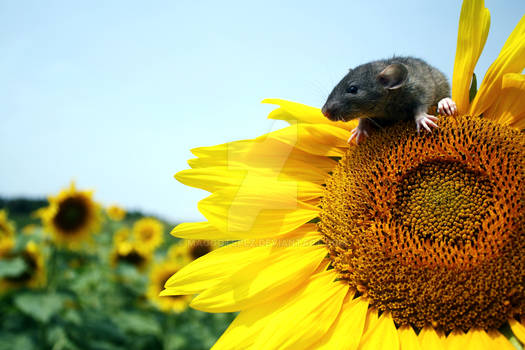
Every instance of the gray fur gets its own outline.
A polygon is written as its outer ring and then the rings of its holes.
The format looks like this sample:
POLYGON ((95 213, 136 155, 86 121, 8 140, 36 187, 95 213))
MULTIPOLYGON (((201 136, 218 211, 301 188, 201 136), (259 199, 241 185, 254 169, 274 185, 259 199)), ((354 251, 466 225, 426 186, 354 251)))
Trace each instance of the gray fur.
POLYGON ((385 126, 400 120, 406 120, 413 119, 418 112, 426 112, 432 106, 436 106, 441 99, 450 96, 450 86, 444 74, 420 59, 411 57, 394 57, 389 59, 375 61, 361 65, 350 70, 348 74, 338 83, 330 94, 323 108, 323 113, 331 120, 342 120, 347 121, 358 118, 370 118, 377 126, 385 126), (378 79, 378 75, 386 68, 395 63, 404 65, 408 72, 404 81, 398 87, 390 88, 382 79, 378 79), (358 89, 356 94, 347 93, 350 85, 354 85, 358 89))

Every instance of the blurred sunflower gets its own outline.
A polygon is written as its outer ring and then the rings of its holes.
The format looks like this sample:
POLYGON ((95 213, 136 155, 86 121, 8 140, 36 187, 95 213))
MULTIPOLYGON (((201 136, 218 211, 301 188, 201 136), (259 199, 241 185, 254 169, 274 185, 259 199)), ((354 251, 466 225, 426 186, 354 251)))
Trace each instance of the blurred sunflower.
POLYGON ((14 245, 15 241, 14 237, 15 227, 13 222, 8 220, 6 210, 0 210, 0 256, 9 251, 14 245))
POLYGON ((0 290, 4 291, 4 290, 23 287, 34 288, 44 285, 46 280, 46 273, 44 259, 41 249, 35 242, 29 240, 24 249, 18 252, 12 251, 9 252, 0 257, 0 260, 9 260, 20 259, 23 265, 19 272, 0 279, 0 290))
POLYGON ((106 212, 108 216, 111 220, 118 221, 119 221, 123 220, 126 214, 126 210, 121 207, 117 205, 111 205, 106 208, 106 212))
POLYGON ((126 227, 122 227, 116 231, 115 232, 113 236, 113 241, 114 245, 117 245, 122 242, 128 241, 132 238, 131 237, 130 229, 126 227))
POLYGON ((167 312, 173 311, 178 313, 183 311, 187 308, 190 298, 188 295, 181 295, 159 296, 160 292, 162 291, 167 280, 175 273, 181 269, 182 265, 176 261, 167 260, 155 265, 150 274, 150 282, 147 293, 147 297, 161 310, 167 312))
POLYGON ((121 241, 119 242, 115 242, 113 249, 110 254, 110 262, 115 268, 118 264, 123 263, 131 265, 135 267, 139 270, 144 271, 148 266, 152 258, 152 251, 144 249, 135 242, 125 241, 121 241))
POLYGON ((184 239, 218 239, 239 241, 216 250, 186 266, 168 280, 162 295, 198 294, 189 306, 208 312, 241 312, 212 349, 425 349, 461 349, 466 346, 477 349, 513 349, 512 345, 499 330, 510 326, 515 336, 525 343, 525 236, 525 138, 521 130, 525 125, 525 77, 520 74, 525 66, 525 16, 520 22, 489 69, 472 103, 468 96, 473 70, 488 35, 489 13, 482 1, 467 1, 462 6, 453 82, 453 97, 462 115, 441 118, 435 132, 418 135, 411 124, 402 124, 375 133, 357 147, 346 142, 355 123, 330 122, 315 108, 280 100, 266 100, 281 106, 268 117, 290 122, 291 126, 253 139, 191 150, 198 157, 188 162, 193 169, 179 172, 175 177, 184 184, 211 191, 212 195, 201 201, 198 206, 208 222, 180 224, 172 234, 184 239), (266 244, 253 243, 263 237, 266 244))
POLYGON ((181 262, 185 264, 195 260, 203 256, 220 247, 219 243, 215 241, 209 240, 181 240, 179 243, 172 245, 168 251, 168 257, 173 260, 181 262))
POLYGON ((135 239, 136 243, 146 250, 153 250, 159 246, 162 243, 164 230, 163 224, 159 221, 153 218, 142 218, 134 223, 133 228, 133 235, 135 239))
POLYGON ((92 198, 92 191, 78 191, 72 181, 70 188, 62 190, 56 197, 49 197, 49 206, 38 211, 37 215, 41 217, 44 225, 47 231, 51 232, 56 243, 71 248, 78 248, 80 243, 89 239, 91 234, 98 230, 100 222, 100 207, 92 198))

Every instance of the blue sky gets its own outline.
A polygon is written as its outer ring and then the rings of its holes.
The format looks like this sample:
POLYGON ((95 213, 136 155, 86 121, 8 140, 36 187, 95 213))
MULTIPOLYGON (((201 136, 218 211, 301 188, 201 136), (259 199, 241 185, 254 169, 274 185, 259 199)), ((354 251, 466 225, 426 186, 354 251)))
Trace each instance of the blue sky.
MULTIPOLYGON (((1 1, 0 6, 0 63, 0 159, 1 165, 0 196, 43 196, 55 193, 75 179, 79 187, 95 189, 95 198, 104 204, 116 202, 130 209, 138 209, 173 220, 197 221, 202 219, 195 204, 207 193, 180 184, 173 177, 174 173, 187 168, 186 160, 191 157, 190 148, 255 137, 279 126, 265 117, 274 107, 260 104, 263 98, 278 97, 320 107, 330 91, 350 67, 375 59, 398 55, 411 55, 422 58, 440 69, 451 79, 455 52, 460 1, 399 1, 387 3, 367 1, 235 1, 45 1, 30 1, 1 1)), ((476 69, 478 78, 482 76, 525 11, 523 0, 507 1, 486 0, 485 6, 491 11, 491 28, 485 49, 476 69)))

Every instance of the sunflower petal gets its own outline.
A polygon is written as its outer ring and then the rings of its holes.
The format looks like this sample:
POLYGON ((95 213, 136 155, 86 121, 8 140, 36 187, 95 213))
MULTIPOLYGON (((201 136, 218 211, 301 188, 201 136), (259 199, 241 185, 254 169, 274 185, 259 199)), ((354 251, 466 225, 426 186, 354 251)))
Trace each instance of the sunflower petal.
POLYGON ((457 44, 452 83, 452 98, 456 103, 460 114, 467 113, 469 106, 469 89, 475 66, 484 47, 487 37, 490 25, 490 12, 485 8, 483 0, 477 0, 469 1, 465 0, 462 6, 459 23, 457 44))
POLYGON ((503 335, 498 332, 491 332, 490 334, 483 330, 476 330, 472 329, 467 333, 471 335, 469 341, 463 344, 465 350, 488 350, 495 349, 510 350, 514 349, 514 348, 503 335))
POLYGON ((273 314, 284 304, 289 301, 290 295, 285 294, 278 297, 270 302, 245 310, 241 311, 235 319, 217 341, 214 345, 211 350, 226 350, 249 349, 256 349, 253 345, 259 334, 265 329, 267 325, 273 322, 273 314))
POLYGON ((254 183, 249 186, 242 186, 238 189, 224 189, 209 196, 199 202, 198 207, 200 211, 212 225, 221 231, 230 233, 231 237, 250 238, 275 237, 289 232, 317 217, 319 209, 314 206, 298 201, 297 194, 292 185, 286 190, 279 188, 262 188, 254 178, 254 183))
POLYGON ((464 333, 463 331, 459 330, 454 330, 447 336, 445 340, 446 346, 447 349, 454 350, 459 349, 463 349, 468 342, 472 335, 470 334, 464 333))
MULTIPOLYGON (((501 93, 503 77, 508 73, 521 73, 525 66, 525 16, 523 16, 505 44, 498 57, 489 68, 485 76, 476 96, 473 101, 470 110, 470 115, 480 115, 489 109, 493 104, 501 93)), ((492 115, 493 120, 498 121, 500 116, 492 115)))
POLYGON ((504 75, 502 82, 502 93, 496 102, 484 114, 486 118, 495 120, 504 125, 508 125, 521 130, 525 128, 525 75, 517 73, 509 73, 504 75))
POLYGON ((435 330, 431 327, 424 327, 421 331, 418 336, 421 345, 423 349, 439 350, 444 349, 446 345, 446 339, 443 333, 435 330))
POLYGON ((166 281, 166 290, 161 293, 161 295, 175 295, 196 294, 219 283, 233 274, 242 268, 257 260, 263 260, 270 255, 272 248, 271 246, 254 247, 250 245, 244 245, 242 241, 217 249, 201 257, 187 265, 166 281))
POLYGON ((349 131, 337 127, 332 125, 322 124, 300 124, 292 126, 272 132, 271 137, 282 142, 290 145, 310 154, 331 157, 341 157, 349 146, 347 141, 350 135, 349 131))
POLYGON ((489 330, 488 333, 489 338, 492 340, 493 344, 493 349, 504 350, 516 350, 514 346, 512 344, 503 334, 495 330, 489 330))
POLYGON ((512 318, 509 321, 510 326, 515 336, 519 339, 521 343, 525 344, 525 324, 521 323, 516 320, 512 318))
MULTIPOLYGON (((368 303, 364 298, 360 297, 355 299, 350 298, 344 302, 338 317, 326 335, 317 343, 311 349, 322 350, 341 349, 350 350, 354 350, 358 347, 363 331, 367 313, 368 303)), ((353 292, 349 295, 352 296, 353 292)))
POLYGON ((195 149, 191 151, 200 158, 188 160, 189 165, 195 169, 199 168, 222 167, 230 171, 241 171, 247 174, 253 174, 263 176, 278 177, 287 176, 317 183, 322 183, 328 172, 335 166, 335 160, 322 156, 317 156, 298 149, 292 144, 287 144, 278 140, 270 133, 253 140, 225 144, 195 149))
POLYGON ((423 350, 419 342, 419 340, 415 332, 412 327, 408 326, 403 326, 398 329, 398 333, 400 345, 400 350, 423 350))
POLYGON ((264 103, 268 103, 278 105, 281 107, 271 112, 267 118, 287 121, 291 124, 297 123, 320 124, 328 124, 336 126, 340 128, 350 130, 357 126, 357 121, 347 122, 341 122, 343 121, 335 122, 331 121, 323 116, 320 109, 297 103, 280 99, 266 99, 261 102, 264 103))
POLYGON ((196 223, 182 223, 177 226, 171 231, 171 235, 181 238, 188 239, 211 240, 230 240, 232 239, 231 235, 218 230, 213 226, 207 222, 200 222, 196 223))
POLYGON ((325 248, 320 245, 304 247, 299 247, 277 248, 266 258, 253 263, 239 270, 226 280, 200 294, 192 301, 191 306, 196 309, 208 312, 233 312, 252 307, 289 291, 297 287, 301 281, 307 280, 311 276, 326 254, 325 248))
POLYGON ((302 349, 318 340, 328 331, 338 315, 345 297, 348 291, 348 284, 334 281, 337 275, 332 269, 313 276, 306 287, 295 294, 283 305, 273 313, 272 322, 263 329, 256 340, 254 348, 262 349, 287 348, 302 349))
POLYGON ((371 324, 361 339, 358 349, 361 350, 373 350, 380 349, 397 350, 400 346, 398 333, 393 320, 389 312, 384 312, 377 321, 371 324))

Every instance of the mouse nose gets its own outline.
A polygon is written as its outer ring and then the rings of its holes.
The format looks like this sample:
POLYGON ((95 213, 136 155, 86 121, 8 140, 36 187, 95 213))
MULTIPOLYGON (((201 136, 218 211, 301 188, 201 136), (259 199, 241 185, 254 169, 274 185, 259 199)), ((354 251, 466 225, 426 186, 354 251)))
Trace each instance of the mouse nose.
POLYGON ((330 112, 326 105, 326 104, 322 107, 321 111, 322 113, 325 117, 330 118, 331 113, 330 112))

